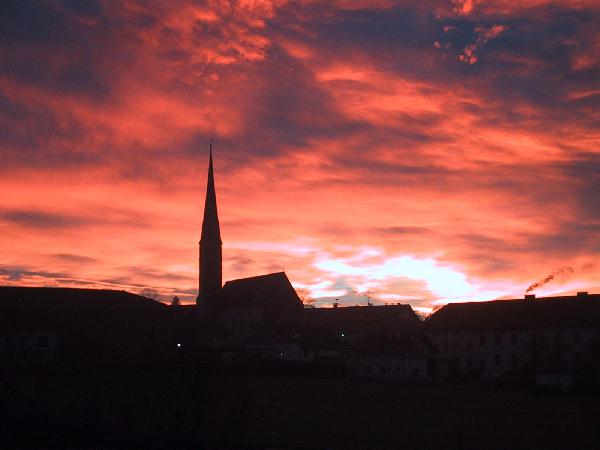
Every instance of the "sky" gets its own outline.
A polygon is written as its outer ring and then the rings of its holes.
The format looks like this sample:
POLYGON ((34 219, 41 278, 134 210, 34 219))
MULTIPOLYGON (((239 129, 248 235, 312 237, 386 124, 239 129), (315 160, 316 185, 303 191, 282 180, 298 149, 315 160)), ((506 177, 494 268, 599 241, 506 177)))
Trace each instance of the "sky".
POLYGON ((531 291, 539 296, 600 290, 600 27, 600 0, 334 0, 144 1, 10 0, 0 2, 0 284, 124 289, 135 293, 150 286, 167 298, 177 295, 191 302, 197 293, 198 253, 210 142, 212 138, 216 187, 223 245, 223 280, 285 270, 294 287, 307 290, 319 305, 405 302, 424 312, 447 302, 521 297, 531 284, 552 277, 531 291))

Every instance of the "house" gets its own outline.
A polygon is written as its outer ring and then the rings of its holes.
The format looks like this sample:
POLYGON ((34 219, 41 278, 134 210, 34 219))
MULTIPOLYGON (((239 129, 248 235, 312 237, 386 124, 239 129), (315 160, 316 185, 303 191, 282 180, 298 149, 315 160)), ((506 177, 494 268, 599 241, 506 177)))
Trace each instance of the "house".
POLYGON ((426 379, 435 377, 434 359, 437 355, 438 351, 422 333, 402 333, 392 337, 380 334, 373 334, 364 339, 357 347, 353 356, 348 360, 347 365, 348 376, 359 378, 388 379, 426 379))
POLYGON ((572 367, 581 367, 590 361, 590 345, 598 335, 600 328, 600 295, 581 292, 574 296, 538 298, 533 295, 527 295, 522 299, 448 304, 432 315, 425 323, 426 333, 443 354, 453 359, 458 373, 479 375, 489 378, 496 378, 505 373, 528 366, 539 366, 548 362, 568 364, 572 367))
POLYGON ((85 289, 35 287, 0 287, 0 360, 10 364, 46 364, 58 360, 85 361, 91 364, 118 363, 127 364, 142 359, 170 343, 172 332, 176 328, 173 315, 167 306, 141 296, 122 291, 85 289))
POLYGON ((410 305, 397 305, 364 306, 321 308, 305 308, 304 313, 304 327, 328 331, 342 340, 356 345, 372 334, 384 334, 389 336, 402 335, 408 333, 420 333, 421 323, 410 305))

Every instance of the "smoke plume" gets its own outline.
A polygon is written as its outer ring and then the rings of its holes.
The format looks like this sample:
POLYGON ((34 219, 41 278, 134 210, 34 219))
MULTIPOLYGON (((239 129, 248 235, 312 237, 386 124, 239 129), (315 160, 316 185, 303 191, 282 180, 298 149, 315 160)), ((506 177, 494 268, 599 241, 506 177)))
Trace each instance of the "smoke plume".
POLYGON ((525 292, 528 293, 538 288, 543 286, 552 281, 558 278, 562 281, 566 280, 575 270, 571 267, 564 267, 555 270, 544 278, 530 285, 525 292))

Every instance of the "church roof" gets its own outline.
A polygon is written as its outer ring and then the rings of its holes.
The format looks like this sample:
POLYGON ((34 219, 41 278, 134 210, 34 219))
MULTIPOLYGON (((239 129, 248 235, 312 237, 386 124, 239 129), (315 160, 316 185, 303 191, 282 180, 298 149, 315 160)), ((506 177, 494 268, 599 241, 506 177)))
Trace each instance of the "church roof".
POLYGON ((167 306, 159 302, 151 300, 145 297, 124 291, 92 289, 64 288, 50 287, 24 287, 0 286, 0 308, 33 308, 38 309, 42 308, 63 309, 79 308, 90 309, 130 309, 153 310, 167 309, 167 306))
POLYGON ((212 147, 211 147, 209 159, 209 163, 207 185, 205 203, 204 214, 202 228, 201 240, 204 241, 221 242, 220 233, 220 228, 218 216, 213 170, 212 147))
POLYGON ((461 330, 478 331, 512 329, 547 329, 600 327, 600 295, 582 293, 576 296, 569 296, 507 300, 501 300, 485 302, 452 303, 445 306, 431 316, 426 323, 426 328, 431 331, 452 330, 461 330))
POLYGON ((295 290, 284 272, 278 272, 265 275, 258 276, 227 281, 223 287, 220 293, 219 303, 221 307, 228 308, 234 308, 257 307, 267 306, 278 308, 283 306, 301 308, 302 304, 295 290))

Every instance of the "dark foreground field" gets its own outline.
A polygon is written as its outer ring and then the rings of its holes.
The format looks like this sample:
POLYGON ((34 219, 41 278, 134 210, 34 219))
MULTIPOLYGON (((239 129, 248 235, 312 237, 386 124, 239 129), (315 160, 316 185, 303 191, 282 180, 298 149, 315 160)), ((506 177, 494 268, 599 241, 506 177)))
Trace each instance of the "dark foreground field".
POLYGON ((224 380, 223 388, 248 405, 244 436, 245 440, 306 448, 375 449, 393 448, 406 449, 416 448, 511 449, 519 448, 566 449, 600 448, 600 399, 578 396, 544 395, 488 388, 410 383, 316 379, 260 378, 236 378, 224 380))
POLYGON ((600 402, 598 396, 545 394, 448 384, 425 384, 410 382, 384 382, 250 375, 204 376, 198 373, 130 372, 121 370, 102 373, 34 374, 5 378, 1 394, 0 448, 308 448, 333 449, 600 449, 600 402))

